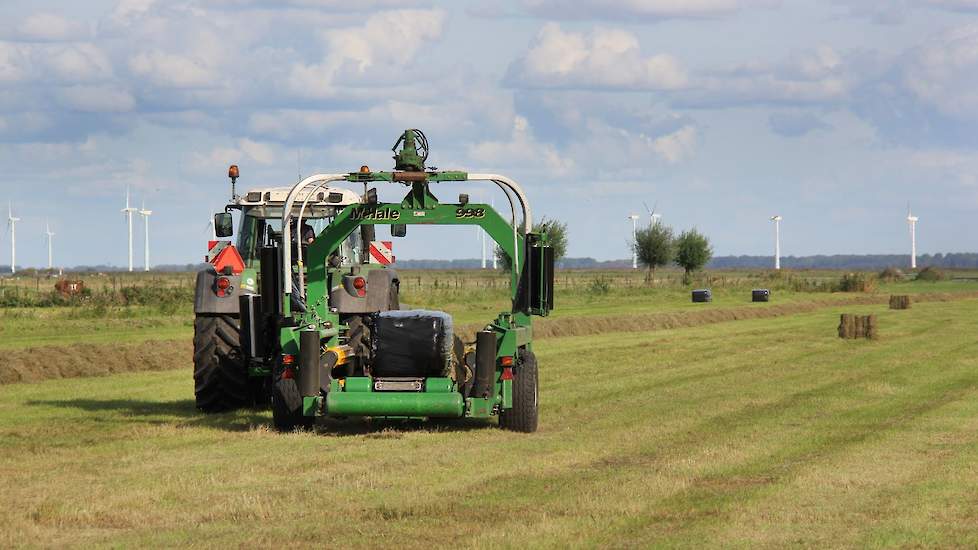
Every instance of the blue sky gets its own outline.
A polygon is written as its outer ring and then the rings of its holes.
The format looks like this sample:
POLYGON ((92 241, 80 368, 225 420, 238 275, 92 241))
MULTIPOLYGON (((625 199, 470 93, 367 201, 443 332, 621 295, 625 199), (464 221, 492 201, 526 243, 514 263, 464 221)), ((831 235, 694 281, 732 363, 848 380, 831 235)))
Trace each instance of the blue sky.
MULTIPOLYGON (((422 127, 431 141, 433 166, 506 173, 527 187, 536 214, 563 219, 570 228, 570 255, 608 259, 629 257, 630 213, 643 213, 642 201, 657 205, 665 222, 680 230, 695 226, 711 238, 717 254, 772 254, 773 232, 769 216, 782 214, 785 255, 907 252, 906 204, 919 216, 918 241, 921 253, 975 251, 978 200, 978 0, 621 0, 513 0, 502 2, 287 0, 32 0, 0 4, 0 201, 13 201, 18 224, 18 264, 46 263, 45 219, 53 226, 58 264, 125 263, 124 189, 152 209, 153 263, 187 263, 203 256, 208 215, 227 199, 226 165, 240 164, 243 187, 291 184, 301 174, 390 167, 390 146, 403 128, 422 127)), ((400 258, 459 258, 479 255, 473 229, 416 230, 394 246, 400 258)), ((477 196, 481 187, 456 186, 439 193, 447 199, 464 190, 477 196)), ((9 259, 9 236, 0 240, 0 264, 9 259)), ((395 199, 400 189, 381 189, 381 197, 395 199)))

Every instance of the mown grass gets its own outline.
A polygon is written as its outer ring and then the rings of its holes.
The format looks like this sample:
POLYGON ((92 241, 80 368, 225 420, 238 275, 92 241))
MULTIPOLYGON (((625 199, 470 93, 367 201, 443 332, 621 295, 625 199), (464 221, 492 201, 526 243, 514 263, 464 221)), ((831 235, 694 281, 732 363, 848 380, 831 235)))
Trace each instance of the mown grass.
MULTIPOLYGON (((186 274, 119 276, 115 278, 95 277, 96 300, 82 301, 68 307, 0 307, 0 349, 17 349, 40 346, 61 346, 79 343, 92 344, 187 339, 192 337, 192 293, 187 286, 192 279, 186 274), (129 299, 122 292, 128 288, 129 299)), ((652 287, 642 283, 643 274, 630 271, 568 271, 557 276, 555 319, 692 311, 707 308, 765 307, 800 302, 833 302, 852 294, 805 291, 812 285, 826 286, 841 277, 841 272, 807 272, 774 274, 770 272, 708 272, 696 283, 706 286, 713 281, 714 302, 708 305, 690 303, 690 288, 677 283, 680 275, 667 273, 652 287), (772 288, 773 294, 770 304, 750 304, 750 290, 756 287, 772 288)), ((403 274, 402 302, 413 307, 441 310, 452 314, 457 325, 485 324, 510 307, 507 283, 502 275, 478 271, 453 272, 407 272, 403 274)), ((930 292, 950 293, 978 291, 977 281, 960 281, 881 283, 875 294, 916 294, 930 292)), ((7 287, 19 282, 22 292, 30 292, 30 280, 8 281, 7 287)))
POLYGON ((204 417, 193 410, 190 370, 0 386, 0 546, 274 546, 649 547, 921 546, 964 547, 977 545, 978 374, 977 301, 915 304, 910 311, 887 311, 884 306, 848 307, 847 312, 880 314, 880 341, 843 341, 834 336, 839 310, 686 329, 544 340, 536 344, 541 366, 542 431, 533 435, 512 434, 484 425, 339 425, 319 434, 276 434, 268 430, 269 413, 252 411, 204 417))

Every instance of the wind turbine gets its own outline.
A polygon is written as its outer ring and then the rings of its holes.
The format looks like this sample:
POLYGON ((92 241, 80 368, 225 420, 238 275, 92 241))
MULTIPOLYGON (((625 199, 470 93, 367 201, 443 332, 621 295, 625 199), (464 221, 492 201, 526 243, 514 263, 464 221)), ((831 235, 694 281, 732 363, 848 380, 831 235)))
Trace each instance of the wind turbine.
POLYGON ((126 207, 120 211, 127 217, 128 231, 128 268, 129 272, 133 272, 133 214, 139 210, 130 206, 130 193, 129 188, 127 188, 126 197, 126 207))
POLYGON ((149 227, 149 219, 153 212, 145 208, 145 203, 144 201, 142 207, 138 212, 144 219, 144 271, 150 271, 150 250, 149 227))
POLYGON ((218 239, 216 233, 216 227, 214 217, 211 215, 209 215, 209 219, 207 225, 211 235, 211 241, 215 241, 218 239))
POLYGON ((22 220, 13 216, 12 209, 12 204, 8 202, 8 226, 11 237, 11 273, 16 274, 16 223, 22 220))
POLYGON ((911 269, 917 269, 916 257, 917 255, 916 246, 916 225, 919 219, 918 217, 913 215, 908 203, 908 212, 907 221, 909 225, 911 240, 911 269))
POLYGON ((633 231, 633 269, 638 269, 638 257, 637 250, 634 244, 637 239, 637 220, 640 219, 640 216, 636 214, 632 214, 627 217, 632 221, 633 231))
POLYGON ((769 219, 774 222, 775 226, 776 239, 775 246, 775 270, 781 270, 781 247, 780 224, 783 219, 781 215, 775 215, 769 219))
POLYGON ((45 234, 47 238, 48 250, 48 270, 53 270, 53 238, 55 235, 50 228, 49 222, 46 222, 46 229, 45 234))
POLYGON ((647 204, 643 200, 643 204, 648 212, 650 217, 650 228, 655 226, 658 222, 662 215, 654 213, 657 205, 657 204, 650 209, 647 204))

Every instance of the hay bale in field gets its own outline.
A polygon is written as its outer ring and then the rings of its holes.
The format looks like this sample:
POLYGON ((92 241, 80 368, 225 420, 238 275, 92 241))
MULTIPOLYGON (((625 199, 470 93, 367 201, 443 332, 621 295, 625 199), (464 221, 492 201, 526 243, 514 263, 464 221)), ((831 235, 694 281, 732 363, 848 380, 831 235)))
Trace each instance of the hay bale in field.
POLYGON ((878 336, 878 323, 876 315, 861 316, 852 314, 842 314, 840 318, 840 324, 838 329, 839 337, 845 339, 858 339, 862 338, 871 339, 876 339, 878 336))
POLYGON ((911 305, 911 299, 909 295, 891 295, 889 301, 889 308, 896 310, 903 310, 910 309, 911 305))

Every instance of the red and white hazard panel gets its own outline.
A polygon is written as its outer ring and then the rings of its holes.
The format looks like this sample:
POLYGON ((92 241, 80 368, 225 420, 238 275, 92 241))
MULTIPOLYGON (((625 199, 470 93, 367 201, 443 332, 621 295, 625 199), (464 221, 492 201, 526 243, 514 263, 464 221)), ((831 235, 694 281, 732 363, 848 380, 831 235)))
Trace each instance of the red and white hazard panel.
POLYGON ((393 264, 395 260, 393 253, 393 241, 371 241, 369 252, 370 256, 369 260, 371 264, 389 265, 393 264))

